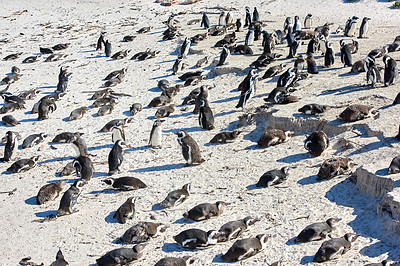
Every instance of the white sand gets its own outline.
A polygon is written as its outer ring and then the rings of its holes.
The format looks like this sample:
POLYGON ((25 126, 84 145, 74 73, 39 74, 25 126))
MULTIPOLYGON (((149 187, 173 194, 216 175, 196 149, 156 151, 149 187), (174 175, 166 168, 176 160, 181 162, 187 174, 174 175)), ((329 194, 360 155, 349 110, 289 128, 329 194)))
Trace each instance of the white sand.
MULTIPOLYGON (((42 91, 36 99, 27 102, 26 109, 11 113, 22 124, 12 128, 3 126, 0 136, 9 130, 18 131, 23 138, 34 133, 46 132, 50 135, 40 152, 37 147, 17 151, 17 159, 41 155, 41 161, 35 169, 26 173, 2 175, 1 191, 17 190, 13 195, 0 194, 1 202, 0 265, 14 265, 24 257, 31 256, 33 261, 50 265, 60 247, 70 265, 89 265, 106 252, 122 246, 112 242, 138 221, 150 221, 150 215, 169 226, 165 234, 150 241, 138 265, 151 265, 165 256, 194 255, 198 260, 195 265, 211 265, 222 261, 218 255, 227 251, 234 241, 219 244, 206 250, 185 251, 177 246, 172 237, 187 228, 217 229, 227 221, 243 218, 248 215, 260 217, 260 221, 242 236, 249 237, 265 232, 270 236, 268 248, 261 253, 243 262, 250 265, 264 265, 280 260, 285 265, 309 264, 322 241, 294 245, 292 240, 306 225, 332 217, 342 218, 335 235, 341 236, 349 231, 362 235, 343 258, 325 265, 361 265, 367 262, 378 262, 388 257, 399 260, 399 248, 391 244, 396 235, 385 232, 376 214, 377 199, 357 193, 356 186, 342 177, 316 183, 317 164, 333 156, 348 156, 360 165, 366 165, 369 170, 385 175, 391 159, 398 154, 399 143, 391 140, 392 148, 377 137, 367 137, 361 126, 354 126, 365 135, 359 138, 352 133, 329 135, 332 145, 322 156, 314 158, 304 151, 303 142, 309 131, 298 132, 288 143, 264 149, 256 148, 256 142, 262 133, 265 121, 240 129, 245 131, 237 142, 223 145, 208 145, 208 141, 219 131, 235 129, 240 111, 234 108, 238 100, 236 89, 245 76, 232 73, 206 80, 204 84, 216 85, 210 92, 210 104, 214 112, 216 130, 204 131, 198 125, 197 115, 191 114, 192 106, 182 111, 181 101, 194 87, 186 87, 176 96, 177 111, 163 124, 164 142, 162 149, 150 149, 147 144, 156 108, 145 108, 126 129, 127 143, 133 148, 127 148, 120 176, 132 175, 145 182, 149 188, 128 192, 111 192, 101 180, 107 176, 108 166, 99 162, 105 162, 112 146, 110 134, 97 133, 106 122, 116 118, 132 117, 128 109, 135 101, 146 105, 161 92, 156 88, 157 81, 163 78, 176 83, 177 77, 171 75, 171 68, 176 57, 179 40, 160 41, 166 26, 160 22, 166 20, 171 12, 189 11, 177 17, 181 22, 183 35, 190 37, 204 32, 198 25, 187 26, 186 22, 202 15, 189 13, 203 11, 207 6, 235 7, 234 18, 244 17, 244 6, 257 6, 262 20, 270 21, 265 30, 282 29, 284 18, 298 14, 303 22, 305 14, 312 13, 315 27, 329 21, 334 23, 333 30, 344 24, 349 16, 371 17, 369 39, 360 39, 360 51, 353 55, 353 62, 366 56, 370 50, 391 43, 399 33, 399 11, 389 8, 393 3, 366 0, 351 4, 340 1, 313 1, 309 6, 302 1, 203 1, 193 5, 164 7, 150 1, 66 1, 61 8, 58 1, 3 1, 0 11, 1 32, 0 39, 9 39, 8 43, 0 43, 0 57, 17 52, 24 52, 19 59, 1 62, 0 72, 4 76, 15 65, 20 67, 23 78, 11 86, 12 93, 39 87, 42 91), (69 144, 55 145, 56 151, 47 144, 55 135, 64 131, 82 131, 96 168, 95 176, 84 189, 76 207, 80 212, 49 222, 39 223, 31 221, 57 213, 60 197, 42 206, 36 205, 36 194, 42 185, 60 180, 58 173, 76 155, 69 144), (130 94, 134 97, 122 97, 111 115, 96 117, 97 108, 89 110, 83 119, 70 122, 66 119, 74 108, 91 105, 90 95, 81 92, 99 90, 107 73, 128 66, 128 72, 124 81, 113 89, 130 94), (68 85, 68 94, 57 103, 58 108, 48 120, 37 122, 37 116, 29 113, 34 103, 41 97, 54 91, 60 65, 67 65, 73 74, 68 85), (182 213, 200 203, 221 200, 231 203, 220 217, 202 222, 182 223, 182 213), (185 128, 199 144, 206 162, 197 167, 186 167, 174 132, 185 128), (291 172, 289 179, 278 188, 247 190, 264 172, 287 165, 298 165, 291 172), (166 212, 152 211, 152 206, 164 199, 168 192, 191 182, 193 194, 187 202, 166 212), (43 57, 33 64, 20 64, 23 59, 39 52, 39 46, 47 47, 66 42, 71 42, 70 48, 61 52, 67 55, 64 61, 45 63, 43 57), (129 57, 121 60, 114 61, 105 57, 103 52, 96 52, 94 46, 101 31, 106 31, 114 52, 124 49, 133 49, 129 57), (123 226, 111 218, 115 210, 130 196, 138 197, 135 218, 123 226), (355 148, 342 152, 332 147, 341 136, 367 146, 360 154, 355 148), (128 60, 134 54, 147 48, 160 51, 156 58, 140 62, 128 60), (125 35, 132 35, 143 26, 154 26, 150 33, 140 35, 131 43, 120 42, 125 35), (11 13, 25 9, 29 11, 18 16, 11 13)), ((366 83, 365 74, 345 75, 350 68, 343 68, 337 55, 334 68, 301 82, 301 86, 313 83, 305 89, 293 94, 301 98, 300 102, 284 106, 274 106, 279 110, 274 116, 290 117, 298 116, 297 109, 307 103, 338 104, 352 101, 370 104, 377 108, 389 105, 399 91, 399 84, 386 88, 380 85, 375 90, 358 87, 366 83), (359 97, 377 95, 384 98, 370 97, 363 101, 359 97), (338 89, 321 95, 322 90, 338 89)), ((379 117, 356 123, 381 131, 389 138, 397 134, 400 106, 381 109, 379 117)), ((193 48, 204 50, 204 55, 189 55, 187 61, 191 67, 206 54, 218 59, 220 48, 209 48, 224 36, 212 37, 193 48)), ((232 55, 228 58, 229 66, 245 68, 262 53, 261 42, 255 42, 255 56, 232 55)), ((272 82, 258 81, 257 95, 248 106, 254 108, 263 104, 263 98, 276 86, 276 77, 272 82)), ((330 109, 322 118, 333 121, 342 109, 330 109)), ((331 38, 335 52, 339 54, 339 41, 344 36, 332 34, 331 38)), ((288 48, 279 44, 276 51, 288 55, 288 48)), ((239 42, 243 43, 245 32, 237 34, 239 42)), ((3 173, 12 162, 0 164, 3 173)), ((210 15, 212 24, 217 23, 218 15, 210 15)), ((317 63, 323 66, 323 57, 317 54, 317 63)), ((65 179, 71 185, 77 176, 71 176, 65 179)), ((400 54, 396 52, 390 55, 399 62, 400 54)), ((306 46, 301 46, 300 53, 305 54, 306 46)), ((395 180, 398 186, 399 175, 392 175, 395 180)), ((214 9, 206 9, 210 12, 219 12, 214 9)), ((284 59, 276 63, 292 61, 284 59)))

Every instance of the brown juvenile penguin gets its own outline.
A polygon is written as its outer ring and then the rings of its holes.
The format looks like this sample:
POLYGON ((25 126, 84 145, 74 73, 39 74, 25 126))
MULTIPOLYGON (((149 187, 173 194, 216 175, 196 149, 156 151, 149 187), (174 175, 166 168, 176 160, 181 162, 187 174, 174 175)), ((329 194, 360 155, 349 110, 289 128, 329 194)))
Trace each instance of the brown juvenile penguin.
POLYGON ((226 205, 226 203, 221 201, 217 201, 217 202, 212 204, 210 203, 203 203, 196 206, 191 209, 183 214, 183 217, 194 221, 198 221, 206 219, 208 219, 214 216, 218 216, 222 214, 226 205))
POLYGON ((210 141, 210 143, 226 143, 228 140, 231 141, 235 140, 239 135, 242 132, 240 131, 234 131, 230 132, 226 131, 228 132, 221 132, 215 135, 210 141))
POLYGON ((57 181, 59 182, 47 184, 40 188, 39 192, 38 192, 36 201, 38 205, 40 205, 52 200, 58 197, 60 193, 66 185, 67 183, 64 181, 57 181))
POLYGON ((114 215, 113 218, 116 218, 119 223, 124 224, 126 223, 126 219, 133 219, 133 218, 135 214, 135 206, 136 198, 134 197, 130 197, 120 206, 114 215))
POLYGON ((337 157, 338 158, 333 158, 325 160, 321 166, 318 173, 318 180, 331 178, 336 176, 341 175, 352 168, 354 165, 353 160, 349 158, 337 157))
POLYGON ((262 147, 266 147, 276 145, 281 143, 286 142, 292 137, 293 133, 294 132, 289 131, 285 131, 278 129, 267 129, 263 135, 260 138, 257 143, 258 145, 262 147))
POLYGON ((158 109, 155 114, 155 118, 157 119, 167 117, 175 111, 176 104, 172 104, 168 106, 163 106, 158 109))
POLYGON ((11 115, 6 115, 2 117, 2 123, 5 125, 15 126, 20 124, 20 122, 19 122, 11 115))
POLYGON ((126 231, 120 239, 120 241, 125 243, 136 244, 145 242, 153 238, 158 236, 162 233, 166 231, 166 226, 161 223, 145 222, 139 222, 139 223, 133 226, 126 231))
POLYGON ((89 108, 85 106, 78 108, 72 111, 69 117, 69 121, 77 120, 83 117, 85 113, 89 110, 89 108))
POLYGON ((377 112, 373 107, 365 105, 357 104, 348 107, 340 114, 338 118, 344 122, 353 122, 371 117, 373 117, 377 112))

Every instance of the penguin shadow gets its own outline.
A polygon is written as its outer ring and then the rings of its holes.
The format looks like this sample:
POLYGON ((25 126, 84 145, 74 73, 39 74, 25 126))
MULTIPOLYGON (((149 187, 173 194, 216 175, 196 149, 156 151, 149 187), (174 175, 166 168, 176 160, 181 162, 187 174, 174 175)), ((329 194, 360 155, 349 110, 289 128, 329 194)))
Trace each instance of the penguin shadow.
POLYGON ((341 69, 341 67, 337 67, 333 68, 331 67, 327 68, 323 66, 321 66, 317 69, 322 72, 337 70, 341 69))
POLYGON ((240 95, 232 97, 222 99, 216 100, 210 103, 215 103, 215 104, 219 103, 223 103, 232 101, 237 100, 240 98, 240 95))
MULTIPOLYGON (((94 118, 99 117, 97 113, 93 113, 91 116, 94 118)), ((68 122, 67 120, 66 122, 68 122)))
POLYGON ((116 212, 117 211, 112 211, 105 217, 105 221, 108 223, 118 223, 117 219, 115 218, 113 218, 116 212))
MULTIPOLYGON (((196 132, 204 131, 208 131, 210 130, 206 130, 202 128, 199 126, 195 126, 193 127, 184 129, 189 133, 196 132)), ((211 129, 210 131, 212 131, 211 129)))
POLYGON ((103 55, 98 55, 96 56, 86 56, 85 59, 90 59, 103 58, 107 56, 103 55))
MULTIPOLYGON (((352 73, 349 71, 350 72, 343 73, 338 75, 338 77, 347 77, 352 76, 360 73, 352 73)), ((341 69, 341 68, 342 67, 338 68, 341 69)))
POLYGON ((227 111, 221 112, 219 113, 214 115, 214 117, 218 117, 227 115, 232 114, 237 112, 237 110, 233 110, 226 112, 227 111))
MULTIPOLYGON (((176 118, 181 117, 196 116, 197 118, 198 114, 191 113, 193 112, 191 111, 186 111, 186 112, 179 114, 170 115, 169 118, 176 118)), ((175 129, 174 131, 176 131, 175 129)))
POLYGON ((258 150, 264 149, 256 144, 254 144, 249 146, 248 146, 243 149, 246 150, 257 150, 260 149, 258 150))
POLYGON ((377 109, 380 110, 384 110, 394 106, 393 104, 388 104, 390 105, 383 106, 377 109))
POLYGON ((109 188, 105 188, 101 190, 97 190, 86 193, 89 194, 116 194, 124 191, 120 190, 118 190, 109 188))
POLYGON ((29 119, 25 119, 18 121, 21 123, 36 122, 39 120, 36 118, 27 118, 29 119))
POLYGON ((384 169, 380 169, 375 172, 375 174, 380 176, 384 176, 388 174, 388 168, 382 168, 384 169))
POLYGON ((9 175, 13 174, 13 173, 6 170, 1 173, 3 175, 9 175))
POLYGON ((33 196, 25 200, 25 203, 29 205, 38 205, 37 202, 37 196, 33 196))
POLYGON ((318 96, 328 95, 333 94, 340 95, 350 93, 361 90, 363 90, 364 89, 359 87, 361 86, 355 85, 348 85, 343 87, 331 90, 326 91, 319 94, 318 96))
POLYGON ((88 151, 92 151, 99 150, 107 148, 111 149, 113 146, 113 144, 106 144, 102 145, 93 147, 89 147, 88 150, 88 151))
POLYGON ((69 122, 69 117, 66 117, 61 120, 64 122, 69 122))
POLYGON ((221 258, 223 254, 221 253, 217 255, 213 258, 212 263, 227 263, 225 264, 230 263, 226 261, 221 258))
POLYGON ((78 179, 79 179, 79 177, 73 178, 71 175, 71 178, 62 178, 58 180, 49 180, 45 182, 50 183, 54 183, 59 181, 63 181, 67 183, 72 184, 78 179))
POLYGON ((256 184, 252 184, 245 187, 247 188, 245 189, 250 190, 256 190, 261 189, 266 187, 257 187, 256 184))
POLYGON ((152 92, 158 92, 158 93, 162 91, 157 87, 152 87, 154 88, 151 88, 147 91, 152 92))
MULTIPOLYGON (((133 114, 129 111, 125 111, 124 110, 123 115, 128 116, 132 116, 133 118, 133 114)), ((96 113, 96 115, 97 115, 97 114, 96 113)), ((93 114, 93 116, 94 116, 94 115, 93 114)))
POLYGON ((69 156, 65 156, 67 157, 62 157, 54 158, 38 162, 37 165, 40 165, 53 162, 62 161, 71 160, 75 158, 76 157, 69 156))
POLYGON ((1 124, 2 127, 11 128, 16 127, 14 126, 1 124))
POLYGON ((321 182, 322 181, 317 179, 317 175, 311 175, 313 176, 309 176, 297 181, 298 184, 303 185, 309 185, 321 182))
POLYGON ((288 239, 285 244, 290 246, 295 245, 303 244, 301 242, 297 242, 297 244, 294 240, 297 238, 295 237, 291 237, 293 238, 288 239))
POLYGON ((185 249, 180 246, 176 243, 164 243, 164 244, 161 249, 162 249, 163 252, 170 253, 175 252, 192 251, 198 251, 195 249, 196 250, 185 249))
POLYGON ((302 258, 300 262, 301 265, 305 265, 313 262, 314 256, 306 256, 302 258))
POLYGON ((151 149, 151 146, 147 145, 143 145, 143 146, 136 147, 127 149, 124 150, 124 153, 134 152, 135 151, 144 150, 151 149))
POLYGON ((193 224, 197 222, 183 217, 179 219, 172 223, 173 224, 193 224))
POLYGON ((184 167, 188 164, 182 163, 177 163, 175 164, 170 164, 159 166, 147 167, 128 171, 131 172, 136 173, 147 172, 151 172, 166 171, 170 170, 179 169, 184 167))
POLYGON ((385 245, 380 241, 378 241, 368 246, 363 247, 359 252, 362 255, 367 256, 373 258, 379 257, 381 255, 386 253, 388 254, 388 258, 386 259, 396 259, 394 258, 399 256, 397 255, 396 257, 396 249, 394 249, 385 245))
POLYGON ((45 218, 51 216, 51 217, 55 217, 57 213, 57 210, 47 210, 49 211, 37 212, 34 214, 39 218, 45 218))
MULTIPOLYGON (((32 114, 31 111, 27 111, 23 113, 26 115, 31 115, 32 114)), ((37 115, 37 114, 36 113, 36 115, 37 115)))
POLYGON ((159 203, 157 203, 153 205, 151 210, 154 211, 158 211, 166 209, 159 204, 159 203))
MULTIPOLYGON (((55 89, 58 87, 56 86, 43 86, 36 88, 40 90, 45 89, 55 89)), ((40 93, 47 94, 53 94, 53 92, 42 92, 40 93)))
POLYGON ((277 162, 291 163, 295 163, 303 160, 308 159, 310 158, 310 154, 308 152, 304 152, 304 153, 295 154, 284 157, 277 160, 277 162))

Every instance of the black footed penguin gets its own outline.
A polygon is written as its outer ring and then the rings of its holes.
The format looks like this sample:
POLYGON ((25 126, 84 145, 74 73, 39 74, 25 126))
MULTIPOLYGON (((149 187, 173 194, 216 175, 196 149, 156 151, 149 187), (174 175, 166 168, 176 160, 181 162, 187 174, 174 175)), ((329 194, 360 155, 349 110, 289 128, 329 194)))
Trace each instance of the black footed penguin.
POLYGON ((70 162, 66 164, 66 165, 60 173, 60 176, 68 176, 73 174, 74 172, 75 174, 75 167, 73 165, 73 161, 70 162))
POLYGON ((134 120, 131 118, 126 118, 124 119, 116 119, 109 121, 101 130, 100 128, 100 132, 110 132, 112 128, 120 123, 123 125, 128 124, 126 123, 130 123, 134 120))
POLYGON ((125 224, 127 219, 133 219, 133 218, 135 214, 135 208, 136 198, 134 197, 129 197, 117 210, 113 217, 114 218, 116 218, 119 223, 124 224, 125 224))
POLYGON ((75 132, 76 133, 68 132, 64 132, 55 136, 51 142, 56 143, 65 143, 69 142, 69 141, 75 134, 78 137, 82 136, 85 133, 75 132))
POLYGON ((210 21, 206 13, 204 11, 203 13, 201 23, 201 25, 199 26, 206 28, 204 29, 208 29, 210 26, 210 21))
POLYGON ((137 190, 138 189, 147 187, 148 186, 139 179, 134 177, 126 176, 127 177, 113 178, 109 178, 102 181, 108 185, 110 185, 115 189, 123 191, 137 190))
POLYGON ((264 133, 260 138, 257 143, 258 146, 263 147, 267 147, 280 144, 289 141, 294 132, 289 131, 285 131, 278 129, 266 129, 264 133))
POLYGON ((384 82, 383 81, 379 70, 375 62, 375 58, 372 56, 367 56, 365 65, 367 69, 366 78, 367 76, 367 83, 371 82, 371 87, 375 87, 375 84, 379 82, 380 83, 384 82))
POLYGON ((105 43, 105 55, 106 57, 110 57, 112 52, 111 43, 107 40, 105 43))
POLYGON ((130 248, 119 248, 108 252, 104 255, 98 259, 96 261, 98 266, 120 266, 127 265, 131 262, 137 260, 141 258, 143 254, 143 251, 146 245, 144 244, 138 244, 130 248))
POLYGON ((188 229, 183 231, 177 235, 174 236, 174 240, 181 246, 184 248, 193 249, 195 249, 199 247, 204 247, 217 244, 219 235, 218 231, 214 230, 209 230, 211 231, 206 232, 200 229, 188 229))
POLYGON ((229 139, 229 141, 234 140, 238 137, 241 132, 239 131, 234 131, 230 132, 221 132, 215 135, 210 141, 210 143, 226 143, 229 139))
POLYGON ((306 150, 308 150, 311 155, 316 156, 320 156, 324 151, 326 149, 329 147, 329 139, 326 134, 322 131, 314 131, 305 141, 305 142, 304 146, 306 150))
POLYGON ((352 65, 352 58, 350 49, 348 45, 347 46, 344 40, 342 40, 341 39, 340 44, 341 50, 340 48, 341 54, 341 61, 344 65, 344 67, 349 66, 351 67, 352 65))
POLYGON ((150 134, 149 143, 150 146, 154 148, 161 148, 162 144, 162 124, 165 120, 156 119, 158 120, 154 121, 150 134))
POLYGON ((289 48, 289 56, 288 54, 287 58, 294 58, 296 56, 298 48, 300 45, 300 40, 296 39, 294 39, 289 48))
POLYGON ((139 244, 147 241, 158 236, 162 233, 166 231, 166 227, 165 225, 161 223, 145 222, 140 222, 127 230, 126 230, 124 234, 121 236, 120 241, 124 243, 139 244))
POLYGON ((196 206, 191 209, 183 214, 183 217, 194 221, 206 220, 209 219, 214 216, 218 216, 222 214, 226 206, 226 203, 221 201, 217 201, 217 202, 212 204, 208 203, 203 203, 196 206))
POLYGON ((313 56, 313 54, 312 56, 311 54, 307 56, 307 69, 308 73, 313 74, 317 74, 319 73, 316 62, 313 56))
POLYGON ((353 122, 364 119, 373 117, 377 112, 372 106, 363 105, 359 104, 355 104, 348 107, 340 114, 339 114, 338 118, 344 122, 353 122))
POLYGON ((338 175, 341 175, 352 168, 355 165, 352 159, 348 158, 338 157, 337 158, 333 158, 325 160, 322 164, 317 175, 317 180, 332 178, 338 175))
POLYGON ((125 142, 125 133, 124 128, 122 124, 123 123, 118 123, 117 125, 113 126, 111 130, 112 136, 112 143, 114 143, 118 140, 123 140, 121 141, 125 142))
POLYGON ((239 101, 239 102, 236 106, 236 108, 240 108, 240 106, 243 110, 247 104, 252 98, 255 94, 256 90, 256 79, 257 81, 256 69, 251 69, 249 78, 246 82, 242 87, 241 94, 239 101))
POLYGON ((221 226, 221 227, 218 232, 220 233, 220 235, 218 239, 218 242, 224 242, 229 241, 232 239, 238 238, 242 233, 248 229, 248 227, 258 221, 257 219, 250 217, 252 216, 248 216, 243 219, 228 222, 221 226))
POLYGON ((126 145, 125 144, 122 140, 117 140, 114 145, 109 154, 108 159, 109 171, 108 175, 112 175, 118 172, 119 174, 120 170, 120 167, 123 161, 123 149, 122 145, 126 145))
POLYGON ((130 111, 134 117, 138 112, 139 112, 143 110, 143 108, 142 104, 138 103, 134 103, 130 108, 130 111))
POLYGON ((44 141, 44 140, 47 136, 48 135, 44 133, 40 133, 38 134, 34 134, 30 135, 24 139, 22 145, 22 149, 29 148, 39 144, 40 143, 44 141))
POLYGON ((250 9, 247 5, 245 8, 245 23, 244 27, 250 27, 250 26, 252 23, 252 16, 250 10, 250 9))
POLYGON ((56 215, 58 217, 65 215, 73 214, 74 213, 79 211, 77 210, 72 208, 76 205, 78 198, 82 191, 83 186, 87 183, 86 182, 82 180, 76 180, 72 186, 65 192, 61 199, 60 203, 59 208, 56 215))
POLYGON ((199 117, 199 123, 202 128, 207 130, 211 130, 214 129, 214 118, 213 113, 211 109, 208 104, 208 101, 206 100, 201 100, 200 110, 199 117))
POLYGON ((295 243, 302 242, 318 241, 319 240, 325 239, 328 235, 330 233, 336 228, 336 224, 342 219, 334 218, 330 218, 324 222, 319 222, 311 224, 305 227, 294 240, 295 243))
POLYGON ((323 262, 339 258, 340 256, 344 254, 351 249, 352 243, 353 242, 357 239, 359 235, 357 235, 350 233, 346 233, 343 237, 339 238, 333 238, 322 243, 319 249, 314 257, 313 262, 323 262))
POLYGON ((187 266, 194 263, 195 261, 195 259, 191 256, 185 256, 181 258, 173 257, 166 257, 158 261, 154 266, 187 266))
POLYGON ((220 59, 217 65, 217 66, 221 66, 225 64, 227 59, 230 54, 230 50, 225 46, 224 46, 220 56, 220 59))
POLYGON ((305 18, 304 23, 304 28, 306 29, 310 29, 312 25, 312 14, 308 14, 305 18))
POLYGON ((299 16, 295 16, 293 28, 293 32, 296 33, 296 32, 300 32, 302 27, 301 26, 300 19, 299 21, 299 16))
POLYGON ((80 176, 81 179, 86 181, 90 181, 94 173, 94 166, 92 161, 89 157, 85 156, 78 156, 73 162, 73 167, 75 167, 76 172, 78 176, 80 176))
POLYGON ((384 85, 387 86, 394 84, 396 80, 399 76, 399 72, 396 60, 387 55, 386 54, 383 58, 383 61, 385 65, 384 74, 384 85))
POLYGON ((47 99, 47 98, 41 100, 38 107, 38 120, 41 121, 47 119, 49 119, 49 113, 50 113, 54 112, 57 108, 55 101, 52 99, 47 99))
POLYGON ((190 46, 191 46, 191 42, 189 37, 186 37, 183 43, 182 42, 182 46, 179 49, 180 55, 182 58, 186 58, 189 52, 190 46))
POLYGON ((293 67, 292 68, 288 68, 279 78, 277 82, 277 87, 281 87, 285 88, 289 86, 295 78, 297 72, 297 68, 293 67))
POLYGON ((331 107, 327 105, 313 104, 308 104, 299 109, 297 110, 300 112, 307 115, 313 115, 323 113, 327 110, 329 110, 331 107))
POLYGON ((69 80, 69 77, 73 74, 71 73, 63 72, 63 74, 59 76, 59 81, 57 85, 57 89, 56 89, 55 93, 65 93, 67 89, 69 80))
POLYGON ((344 31, 344 35, 348 37, 353 37, 355 35, 356 25, 357 21, 359 18, 355 16, 354 15, 351 19, 350 17, 346 23, 344 31))
POLYGON ((168 208, 173 207, 179 205, 185 201, 187 200, 190 195, 190 184, 186 184, 180 189, 179 189, 169 192, 167 196, 159 205, 164 208, 168 208))
POLYGON ((361 24, 359 31, 359 35, 358 38, 369 38, 367 37, 366 36, 366 35, 368 31, 368 26, 369 22, 367 21, 371 20, 371 18, 365 17, 364 17, 361 24))
POLYGON ((7 170, 8 172, 15 173, 25 172, 35 167, 36 166, 36 162, 39 160, 39 156, 35 156, 28 159, 21 159, 13 163, 7 170))
POLYGON ((5 148, 3 158, 0 159, 0 161, 2 161, 4 162, 12 160, 15 156, 16 153, 18 149, 18 140, 22 139, 21 138, 19 134, 15 132, 11 131, 7 131, 6 133, 6 137, 5 137, 7 141, 5 145, 5 148))
POLYGON ((72 147, 75 151, 77 154, 77 156, 87 156, 89 155, 88 150, 86 143, 83 138, 80 137, 80 135, 74 134, 73 134, 68 141, 70 144, 71 142, 72 147))
POLYGON ((63 189, 67 184, 65 181, 57 181, 59 182, 47 184, 41 187, 37 195, 36 201, 38 205, 40 205, 52 200, 53 200, 58 197, 63 189))
POLYGON ((253 17, 252 21, 253 23, 261 21, 260 20, 260 16, 258 11, 256 7, 254 7, 253 13, 253 17))
POLYGON ((306 61, 305 60, 303 56, 304 55, 299 55, 296 59, 294 64, 294 68, 298 71, 300 71, 304 70, 306 61))
POLYGON ((243 25, 241 20, 240 18, 236 20, 236 32, 240 32, 243 31, 243 25))
POLYGON ((284 167, 280 169, 281 170, 276 169, 268 171, 261 176, 259 180, 256 184, 257 187, 268 187, 274 185, 279 184, 285 181, 287 178, 289 174, 289 169, 288 167, 284 167))
POLYGON ((56 261, 53 262, 49 265, 52 266, 66 266, 70 264, 66 261, 64 256, 61 250, 61 248, 60 248, 56 255, 56 261))
POLYGON ((394 158, 391 162, 388 170, 388 174, 393 174, 400 173, 400 156, 398 156, 394 158))
POLYGON ((277 65, 269 68, 264 74, 262 78, 265 79, 265 78, 269 78, 274 77, 283 71, 283 70, 286 66, 286 64, 282 63, 284 64, 277 65))
POLYGON ((101 32, 100 34, 100 38, 99 36, 96 47, 96 51, 98 50, 102 50, 102 46, 104 43, 105 42, 104 39, 105 32, 101 32))
POLYGON ((195 140, 184 130, 180 130, 177 134, 177 140, 180 145, 182 149, 182 153, 188 165, 196 164, 200 164, 206 161, 202 158, 199 147, 195 140))
POLYGON ((326 49, 324 57, 324 67, 328 68, 334 65, 335 58, 335 54, 333 49, 332 47, 332 43, 328 41, 325 43, 326 49))
POLYGON ((245 40, 245 45, 250 46, 252 46, 254 42, 254 28, 252 24, 250 27, 249 25, 249 29, 246 35, 245 40))
POLYGON ((238 240, 233 244, 225 254, 221 256, 222 259, 229 262, 239 261, 250 257, 255 255, 265 248, 266 248, 268 238, 266 234, 259 234, 254 238, 250 238, 238 240))

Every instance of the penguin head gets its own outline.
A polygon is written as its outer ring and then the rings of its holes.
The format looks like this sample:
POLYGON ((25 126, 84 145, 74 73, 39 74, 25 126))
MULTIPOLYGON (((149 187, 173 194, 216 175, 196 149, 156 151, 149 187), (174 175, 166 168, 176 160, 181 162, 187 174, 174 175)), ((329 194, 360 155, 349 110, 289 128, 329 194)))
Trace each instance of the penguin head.
POLYGON ((185 262, 185 265, 189 265, 194 263, 195 262, 195 258, 191 256, 185 256, 182 258, 185 262))
POLYGON ((268 238, 266 234, 260 234, 255 237, 259 240, 262 247, 263 248, 267 247, 266 246, 266 244, 268 240, 268 238))
POLYGON ((140 243, 142 244, 138 244, 132 247, 133 251, 136 253, 141 254, 146 246, 148 244, 146 243, 140 243))
POLYGON ((120 139, 116 141, 115 144, 116 145, 117 145, 122 148, 123 148, 123 145, 126 145, 124 141, 120 139))
POLYGON ((190 196, 191 184, 189 183, 187 184, 185 184, 182 188, 182 189, 187 191, 190 196))
POLYGON ((135 205, 136 201, 136 198, 135 197, 131 197, 127 199, 127 203, 134 205, 135 205))
POLYGON ((336 225, 341 219, 339 218, 329 218, 326 222, 330 227, 334 228, 336 225))
POLYGON ((386 55, 383 57, 383 61, 386 67, 387 67, 388 63, 390 59, 390 56, 386 55))
POLYGON ((80 191, 81 191, 84 185, 88 183, 87 182, 83 180, 79 180, 81 179, 77 180, 73 183, 73 185, 71 186, 75 187, 80 191))
POLYGON ((250 216, 248 216, 243 219, 245 224, 247 225, 245 226, 249 226, 252 225, 256 222, 260 220, 254 218, 250 216))
POLYGON ((66 182, 61 180, 62 181, 57 181, 56 184, 62 189, 68 184, 66 182))
POLYGON ((163 224, 159 223, 158 222, 156 229, 157 227, 157 232, 165 232, 167 228, 167 226, 163 224))
POLYGON ((179 132, 175 133, 177 135, 178 139, 181 139, 187 136, 188 135, 186 131, 184 130, 180 130, 179 132))
POLYGON ((105 179, 102 181, 108 185, 112 185, 114 183, 114 179, 112 178, 107 178, 109 179, 105 179))
POLYGON ((345 45, 345 40, 340 40, 340 47, 344 47, 345 45))
POLYGON ((289 167, 285 166, 286 167, 281 168, 281 172, 285 174, 287 177, 289 174, 289 167))
POLYGON ((40 155, 35 156, 31 157, 31 161, 32 159, 35 163, 36 162, 40 159, 40 155))
POLYGON ((360 235, 357 235, 352 233, 348 233, 344 235, 344 237, 347 241, 351 243, 355 241, 360 235))
POLYGON ((222 201, 219 201, 217 202, 216 203, 217 208, 219 211, 223 211, 224 209, 227 205, 228 204, 222 201))
POLYGON ((217 231, 215 230, 211 230, 207 232, 207 244, 216 244, 220 235, 221 234, 217 231))

